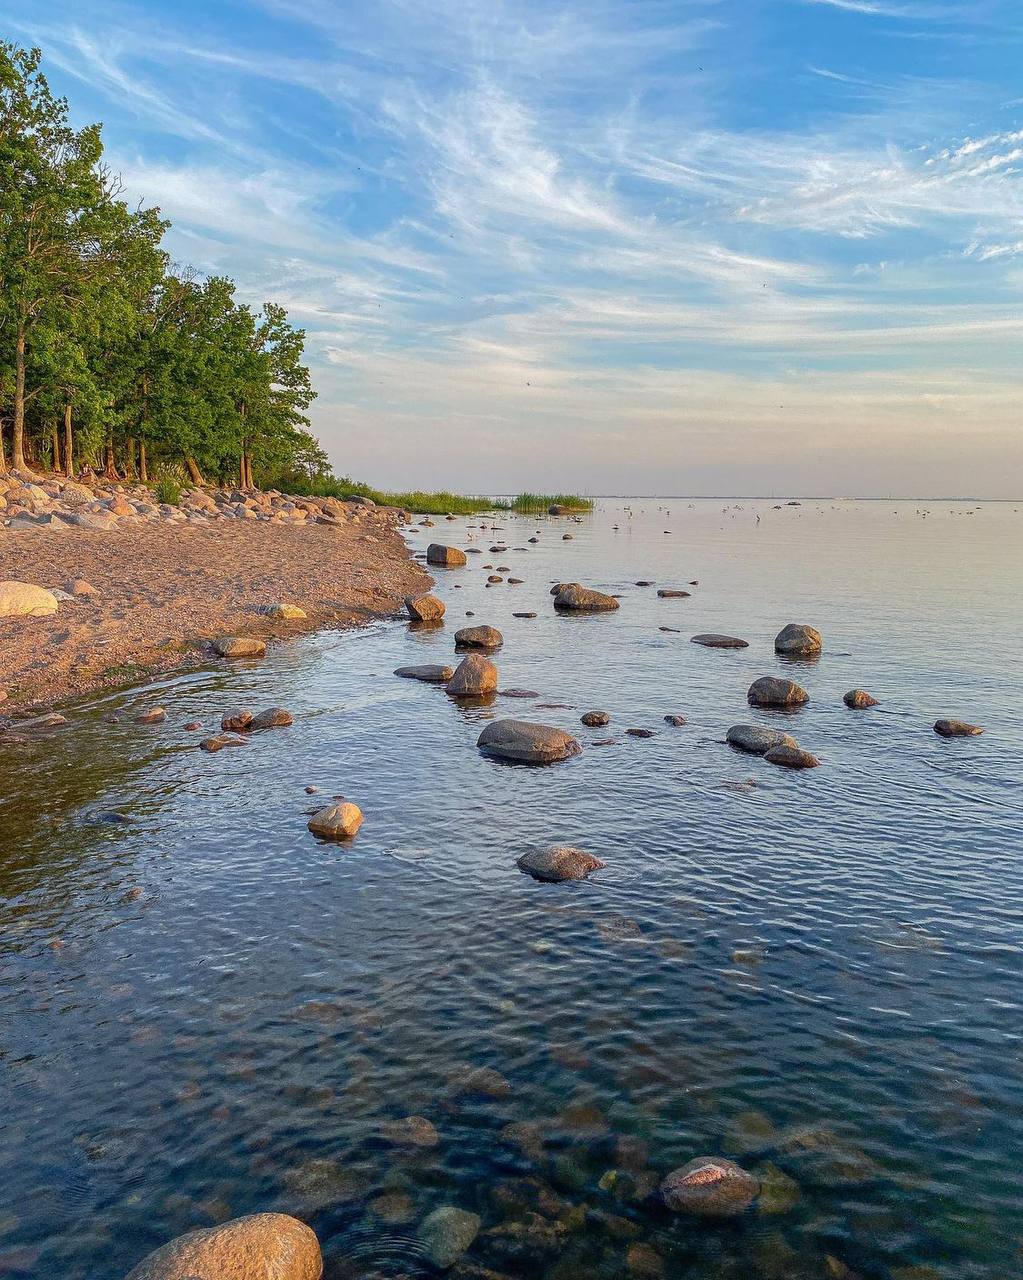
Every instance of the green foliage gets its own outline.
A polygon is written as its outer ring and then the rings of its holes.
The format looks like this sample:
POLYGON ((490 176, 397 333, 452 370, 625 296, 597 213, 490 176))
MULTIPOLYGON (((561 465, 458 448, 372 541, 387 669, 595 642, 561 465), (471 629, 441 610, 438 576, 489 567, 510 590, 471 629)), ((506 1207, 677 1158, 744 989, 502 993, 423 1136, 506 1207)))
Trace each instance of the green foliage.
POLYGON ((164 475, 154 489, 154 496, 157 503, 175 506, 179 505, 182 491, 180 485, 173 477, 164 475))
POLYGON ((521 493, 514 498, 510 505, 512 510, 525 514, 545 514, 551 505, 559 505, 576 512, 587 512, 593 509, 592 500, 573 494, 545 494, 521 493))

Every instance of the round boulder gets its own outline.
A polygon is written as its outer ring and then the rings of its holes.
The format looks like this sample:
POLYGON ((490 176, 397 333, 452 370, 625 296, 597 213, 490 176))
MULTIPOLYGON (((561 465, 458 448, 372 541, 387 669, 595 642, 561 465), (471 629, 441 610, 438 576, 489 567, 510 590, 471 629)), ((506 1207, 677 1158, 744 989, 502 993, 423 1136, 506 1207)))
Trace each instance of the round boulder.
POLYGON ((467 556, 459 549, 441 544, 431 543, 427 549, 427 562, 431 564, 446 567, 460 567, 467 565, 467 556))
POLYGON ((984 732, 982 727, 958 720, 952 719, 939 719, 934 725, 934 731, 942 737, 978 736, 984 732))
POLYGON ((499 679, 498 670, 482 653, 472 653, 461 661, 446 685, 446 691, 450 696, 463 698, 482 697, 497 691, 499 679))
POLYGON ((662 1198, 670 1210, 709 1217, 728 1217, 742 1215, 759 1193, 759 1180, 730 1160, 706 1157, 693 1160, 671 1173, 662 1181, 660 1189, 662 1198))
POLYGON ((797 747, 797 742, 793 737, 781 731, 761 726, 741 724, 730 727, 725 740, 735 748, 751 754, 762 755, 773 748, 785 746, 790 747, 797 747))
POLYGON ((363 815, 358 806, 348 801, 341 801, 318 810, 309 820, 308 829, 315 834, 324 838, 337 840, 351 838, 357 833, 363 823, 363 815))
POLYGON ((555 607, 560 610, 595 612, 618 610, 620 602, 612 596, 575 584, 564 584, 554 597, 555 607))
POLYGON ((794 769, 803 769, 819 767, 820 761, 813 754, 794 745, 782 744, 769 749, 764 755, 764 759, 768 762, 783 767, 794 769))
POLYGON ((878 705, 878 700, 864 690, 859 689, 855 689, 846 693, 843 697, 843 701, 848 708, 855 709, 866 709, 878 705))
POLYGON ((575 738, 561 730, 548 726, 510 719, 504 719, 491 722, 485 727, 476 744, 483 755, 503 760, 534 765, 543 765, 563 760, 581 753, 581 746, 575 738))
POLYGON ((706 647, 728 649, 739 649, 749 647, 749 643, 740 638, 718 633, 701 633, 690 638, 691 642, 706 647))
POLYGON ((603 727, 610 723, 610 714, 604 711, 591 711, 581 715, 581 723, 589 727, 603 727))
POLYGON ((228 659, 251 657, 261 657, 266 655, 266 645, 263 640, 250 637, 235 636, 231 637, 221 637, 213 642, 214 651, 220 656, 228 659))
POLYGON ((229 733, 236 733, 244 731, 251 727, 254 716, 251 710, 240 708, 235 708, 225 713, 222 718, 221 725, 222 730, 229 733))
POLYGON ((503 643, 503 634, 497 629, 488 625, 481 625, 460 629, 455 634, 456 647, 474 648, 492 650, 500 647, 503 643))
POLYGON ((794 682, 783 678, 766 676, 760 678, 753 682, 748 691, 748 700, 752 705, 767 706, 791 706, 803 704, 809 700, 809 695, 803 688, 794 682))
POLYGON ((323 1269, 322 1256, 316 1236, 310 1228, 293 1217, 274 1213, 263 1213, 235 1219, 213 1228, 192 1231, 166 1244, 149 1255, 130 1272, 126 1280, 320 1280, 323 1269))
POLYGON ((271 707, 261 712, 252 719, 249 729, 256 731, 279 727, 290 727, 294 722, 293 716, 287 709, 280 707, 271 707))
POLYGON ((418 1235, 430 1260, 436 1268, 442 1271, 450 1269, 471 1246, 479 1231, 481 1219, 475 1214, 453 1206, 444 1206, 435 1210, 420 1224, 418 1235))
POLYGON ((525 854, 517 860, 518 868, 539 880, 556 883, 568 880, 584 879, 593 871, 603 868, 605 864, 594 856, 580 849, 569 846, 550 846, 525 854))
POLYGON ((51 615, 58 610, 58 600, 53 593, 39 586, 14 580, 0 582, 0 617, 41 617, 51 615))
POLYGON ((789 623, 779 632, 775 639, 775 652, 787 656, 814 656, 820 654, 822 647, 822 636, 816 629, 804 624, 789 623))
POLYGON ((445 604, 431 594, 416 595, 407 595, 404 600, 405 607, 410 617, 415 621, 430 622, 438 622, 443 618, 445 611, 445 604))

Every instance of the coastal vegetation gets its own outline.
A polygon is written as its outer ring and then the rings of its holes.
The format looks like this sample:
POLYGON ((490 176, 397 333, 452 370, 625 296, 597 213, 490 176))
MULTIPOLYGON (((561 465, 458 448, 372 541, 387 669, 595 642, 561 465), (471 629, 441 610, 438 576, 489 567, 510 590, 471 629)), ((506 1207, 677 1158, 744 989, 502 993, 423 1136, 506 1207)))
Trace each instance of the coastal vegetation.
POLYGON ((492 511, 503 511, 521 514, 543 514, 554 504, 576 512, 587 512, 593 509, 593 501, 580 495, 524 493, 513 495, 466 495, 445 491, 385 491, 347 477, 339 478, 324 476, 311 477, 294 472, 280 480, 283 487, 293 493, 313 496, 342 498, 353 496, 367 497, 380 505, 392 506, 417 514, 429 515, 435 514, 474 515, 492 511))

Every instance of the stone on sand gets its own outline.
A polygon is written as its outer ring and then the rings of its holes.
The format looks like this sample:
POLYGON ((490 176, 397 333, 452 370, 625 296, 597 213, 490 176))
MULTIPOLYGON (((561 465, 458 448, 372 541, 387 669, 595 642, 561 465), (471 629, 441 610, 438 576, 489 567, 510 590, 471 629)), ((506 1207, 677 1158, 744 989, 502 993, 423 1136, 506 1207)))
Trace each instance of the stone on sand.
POLYGON ((0 582, 0 617, 41 617, 51 615, 58 610, 58 601, 52 592, 36 585, 13 580, 0 582))
POLYGON ((266 642, 258 638, 241 636, 230 636, 219 638, 213 642, 213 648, 219 656, 227 658, 263 657, 266 653, 266 642))

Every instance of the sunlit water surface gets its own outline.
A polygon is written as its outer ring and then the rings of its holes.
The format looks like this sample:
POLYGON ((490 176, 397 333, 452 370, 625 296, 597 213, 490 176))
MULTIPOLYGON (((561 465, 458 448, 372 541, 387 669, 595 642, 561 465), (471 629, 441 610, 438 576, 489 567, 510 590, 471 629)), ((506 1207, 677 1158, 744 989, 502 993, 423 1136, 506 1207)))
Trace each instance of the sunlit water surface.
POLYGON ((801 506, 608 500, 581 523, 504 518, 499 535, 443 522, 408 539, 517 548, 438 575, 448 625, 417 633, 398 623, 298 640, 262 661, 195 673, 72 709, 70 728, 0 753, 0 1127, 0 1275, 117 1280, 147 1251, 180 1232, 267 1207, 302 1215, 322 1239, 329 1277, 430 1275, 416 1227, 434 1207, 453 1204, 480 1214, 482 1230, 454 1275, 606 1279, 621 1276, 930 1280, 1011 1279, 1023 1271, 1023 1013, 1019 994, 1023 953, 1023 511, 1003 504, 807 503, 801 506), (394 678, 396 665, 449 660, 466 609, 503 630, 501 685, 538 690, 540 698, 460 709, 440 689, 394 678), (742 1219, 719 1223, 668 1215, 653 1194, 664 1173, 700 1154, 727 1154, 764 1178, 769 1191, 742 1219), (584 753, 549 769, 507 768, 476 753, 480 723, 497 714, 533 718, 578 732, 584 753), (823 760, 817 771, 791 774, 723 745, 728 726, 747 720, 782 724, 823 760), (210 757, 183 723, 214 723, 230 705, 291 707, 297 723, 210 757), (551 887, 519 874, 514 859, 545 841, 579 843, 608 863, 591 881, 551 887), (357 800, 366 824, 349 846, 320 843, 307 832, 308 784, 357 800), (622 594, 620 612, 596 617, 556 617, 547 591, 552 579, 578 580, 622 594), (807 686, 813 700, 793 715, 751 714, 744 693, 756 675, 785 672, 807 686), (813 623, 826 637, 823 658, 794 668, 773 656, 772 636, 789 620, 813 623), (943 741, 930 728, 937 716, 959 716, 986 726, 981 738, 943 741), (707 651, 688 640, 705 629, 732 632, 752 642, 743 652, 707 651), (412 1146, 395 1123, 413 1115, 433 1123, 436 1145, 412 1146), (882 700, 871 712, 847 711, 841 694, 860 685, 882 700), (484 588, 485 564, 506 565, 524 584, 484 588), (691 599, 661 600, 637 578, 692 591, 691 599), (610 711, 610 730, 582 729, 581 712, 610 711), (168 722, 144 728, 133 717, 158 701, 168 722))

